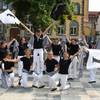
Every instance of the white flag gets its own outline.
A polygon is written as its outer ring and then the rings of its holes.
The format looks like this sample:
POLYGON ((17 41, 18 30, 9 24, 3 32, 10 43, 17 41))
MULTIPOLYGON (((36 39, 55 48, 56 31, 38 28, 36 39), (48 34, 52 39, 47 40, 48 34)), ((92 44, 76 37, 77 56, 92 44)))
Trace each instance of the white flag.
POLYGON ((100 68, 100 50, 98 49, 88 49, 89 53, 89 56, 87 62, 87 69, 89 69, 100 68))
POLYGON ((20 24, 20 22, 16 16, 8 9, 7 10, 0 14, 0 21, 4 24, 20 24))

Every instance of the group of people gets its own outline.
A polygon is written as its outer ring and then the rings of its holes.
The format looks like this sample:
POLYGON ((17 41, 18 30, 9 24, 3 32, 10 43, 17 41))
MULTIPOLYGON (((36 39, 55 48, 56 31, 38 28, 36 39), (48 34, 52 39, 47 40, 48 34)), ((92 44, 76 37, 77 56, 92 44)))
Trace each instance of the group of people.
POLYGON ((13 39, 9 42, 1 42, 0 45, 0 77, 3 84, 4 82, 4 77, 5 79, 7 84, 5 84, 9 87, 13 87, 14 85, 14 80, 15 76, 14 73, 15 65, 19 67, 17 68, 18 72, 19 80, 18 85, 19 85, 26 88, 27 86, 28 88, 28 75, 31 74, 33 79, 32 84, 33 82, 32 87, 37 88, 42 88, 46 86, 46 85, 49 86, 50 90, 52 91, 56 90, 58 86, 60 86, 59 89, 61 90, 68 89, 70 86, 71 85, 67 82, 70 80, 74 80, 74 79, 82 77, 82 73, 84 66, 84 51, 83 47, 86 46, 86 42, 84 41, 83 45, 79 45, 77 40, 75 39, 70 39, 72 40, 66 39, 66 41, 62 39, 57 39, 51 40, 48 35, 44 34, 48 31, 42 32, 40 28, 35 30, 35 33, 33 33, 28 42, 23 36, 19 42, 15 39, 13 39))

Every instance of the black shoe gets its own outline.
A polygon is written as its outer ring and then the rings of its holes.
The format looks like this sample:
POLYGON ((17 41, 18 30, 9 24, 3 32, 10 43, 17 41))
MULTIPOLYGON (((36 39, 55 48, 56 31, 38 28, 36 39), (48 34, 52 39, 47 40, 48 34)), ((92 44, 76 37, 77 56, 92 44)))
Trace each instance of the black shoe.
POLYGON ((20 80, 18 83, 19 87, 21 84, 20 80))
POLYGON ((13 84, 11 87, 12 88, 14 88, 13 84))
POLYGON ((21 77, 20 75, 18 84, 20 87, 21 83, 21 77))
POLYGON ((58 82, 57 87, 60 87, 61 85, 61 83, 59 83, 58 82))
POLYGON ((52 88, 51 91, 53 91, 57 90, 57 88, 52 88))
POLYGON ((96 83, 96 81, 89 81, 91 82, 87 82, 91 84, 92 83, 96 83))
POLYGON ((74 78, 68 78, 68 81, 70 81, 74 80, 74 78))
POLYGON ((45 85, 41 85, 43 86, 37 87, 40 89, 45 87, 45 85))
POLYGON ((39 88, 37 86, 33 85, 31 86, 34 88, 39 88))

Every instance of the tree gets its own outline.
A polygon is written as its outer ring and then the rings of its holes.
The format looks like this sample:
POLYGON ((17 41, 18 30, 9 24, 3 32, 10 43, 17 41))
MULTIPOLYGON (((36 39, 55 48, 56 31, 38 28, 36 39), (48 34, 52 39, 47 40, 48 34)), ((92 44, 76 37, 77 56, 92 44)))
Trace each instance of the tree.
POLYGON ((13 8, 16 12, 16 16, 23 22, 26 23, 27 17, 28 14, 29 16, 29 20, 33 25, 34 28, 38 27, 42 27, 44 30, 51 22, 52 24, 52 20, 53 20, 50 15, 52 10, 55 5, 57 5, 62 2, 66 4, 66 9, 64 10, 64 14, 61 16, 60 16, 58 20, 62 20, 64 19, 63 16, 66 15, 71 15, 72 12, 69 10, 71 10, 69 6, 71 4, 70 1, 71 0, 6 0, 7 3, 13 2, 13 8))
POLYGON ((50 16, 51 10, 53 6, 54 2, 54 0, 32 0, 32 9, 30 11, 31 15, 30 13, 30 20, 32 23, 34 27, 42 27, 44 31, 44 29, 51 23, 52 23, 52 18, 50 16))

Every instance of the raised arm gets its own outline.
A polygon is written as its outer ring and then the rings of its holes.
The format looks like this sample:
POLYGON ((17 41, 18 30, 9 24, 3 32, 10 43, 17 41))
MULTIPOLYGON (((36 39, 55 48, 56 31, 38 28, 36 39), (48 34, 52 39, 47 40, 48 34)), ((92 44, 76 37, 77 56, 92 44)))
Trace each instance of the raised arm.
POLYGON ((68 36, 66 36, 67 42, 71 43, 71 42, 68 36))
POLYGON ((47 27, 43 33, 44 36, 53 25, 55 23, 50 24, 48 27, 47 27))
POLYGON ((54 22, 52 23, 47 27, 43 33, 45 35, 48 31, 54 24, 58 24, 60 22, 56 21, 52 21, 54 22))
POLYGON ((10 48, 10 45, 15 41, 17 40, 14 38, 9 42, 8 41, 7 48, 10 48))
POLYGON ((88 47, 88 42, 87 44, 86 39, 84 35, 82 36, 83 38, 83 40, 86 47, 88 47))

